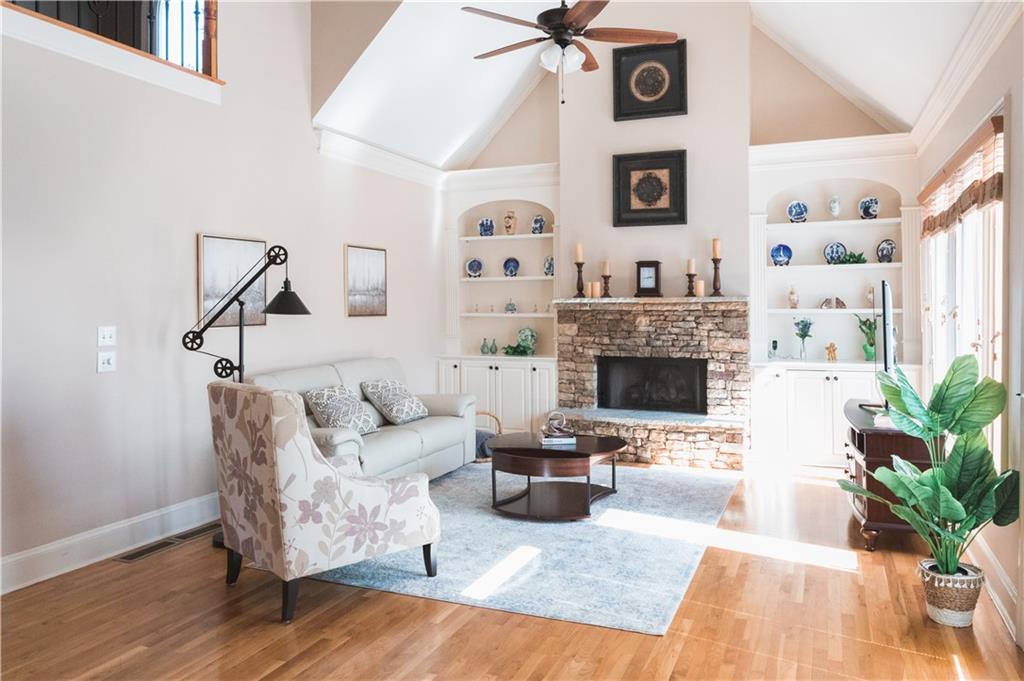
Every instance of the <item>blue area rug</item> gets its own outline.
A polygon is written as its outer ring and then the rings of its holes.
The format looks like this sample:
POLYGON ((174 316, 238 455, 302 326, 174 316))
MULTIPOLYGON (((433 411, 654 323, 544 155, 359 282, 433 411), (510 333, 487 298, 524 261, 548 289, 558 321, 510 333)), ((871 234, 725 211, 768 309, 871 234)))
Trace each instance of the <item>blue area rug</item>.
MULTIPOLYGON (((438 548, 438 577, 426 578, 420 550, 407 550, 320 574, 314 578, 349 585, 562 620, 658 635, 666 633, 706 547, 687 540, 686 529, 694 524, 715 526, 736 484, 734 479, 678 470, 618 467, 618 493, 593 503, 591 519, 572 522, 546 522, 522 520, 501 516, 491 509, 490 465, 473 463, 431 482, 430 496, 441 512, 441 539, 438 548)), ((521 489, 525 478, 498 473, 499 499, 521 489)), ((597 466, 592 481, 609 485, 610 466, 597 466)))

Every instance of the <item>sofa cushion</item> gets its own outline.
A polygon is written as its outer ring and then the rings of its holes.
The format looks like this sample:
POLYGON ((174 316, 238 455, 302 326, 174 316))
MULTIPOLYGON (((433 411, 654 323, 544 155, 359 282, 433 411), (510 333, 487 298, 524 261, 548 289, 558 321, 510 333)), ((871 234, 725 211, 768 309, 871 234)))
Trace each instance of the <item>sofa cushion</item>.
POLYGON ((394 427, 415 432, 422 442, 422 456, 426 456, 463 442, 466 438, 466 422, 462 418, 447 416, 432 416, 399 426, 394 427))
POLYGON ((362 435, 374 432, 378 429, 371 414, 366 411, 364 403, 356 393, 340 385, 308 391, 302 395, 320 427, 325 428, 349 428, 362 435))
POLYGON ((341 379, 341 383, 359 394, 362 382, 388 379, 405 382, 405 377, 400 364, 395 358, 366 358, 341 361, 334 363, 332 367, 341 379))
POLYGON ((426 406, 400 381, 392 379, 363 381, 361 388, 367 398, 384 416, 391 423, 399 425, 427 417, 428 413, 426 406))
POLYGON ((378 431, 364 437, 364 444, 361 450, 360 455, 364 474, 368 476, 380 475, 416 460, 420 457, 422 450, 421 440, 418 434, 406 429, 386 426, 378 431))
MULTIPOLYGON (((335 367, 329 364, 324 364, 252 375, 246 378, 246 382, 270 390, 288 390, 302 394, 308 391, 337 385, 342 382, 335 367)), ((305 406, 308 414, 310 410, 308 401, 305 406)))

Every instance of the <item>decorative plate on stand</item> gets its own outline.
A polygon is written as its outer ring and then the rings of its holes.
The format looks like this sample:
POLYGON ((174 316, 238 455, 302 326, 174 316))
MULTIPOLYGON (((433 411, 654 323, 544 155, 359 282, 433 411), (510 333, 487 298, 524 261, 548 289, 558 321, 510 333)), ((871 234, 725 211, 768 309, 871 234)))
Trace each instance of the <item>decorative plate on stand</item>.
POLYGON ((520 268, 520 264, 517 258, 513 257, 508 257, 503 264, 503 272, 506 277, 516 277, 520 268))
POLYGON ((827 244, 823 251, 824 258, 827 264, 836 264, 846 256, 847 252, 845 245, 838 241, 827 244))
POLYGON ((483 264, 481 260, 477 258, 470 258, 465 265, 465 269, 468 277, 473 278, 478 278, 482 275, 483 269, 483 264))

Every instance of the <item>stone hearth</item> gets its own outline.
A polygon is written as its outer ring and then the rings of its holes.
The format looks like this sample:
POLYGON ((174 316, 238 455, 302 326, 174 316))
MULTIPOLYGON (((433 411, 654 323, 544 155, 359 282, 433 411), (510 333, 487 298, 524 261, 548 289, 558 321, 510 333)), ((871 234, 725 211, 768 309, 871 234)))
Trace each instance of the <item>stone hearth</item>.
POLYGON ((558 402, 577 432, 620 436, 630 444, 622 460, 717 468, 741 468, 748 429, 751 372, 749 362, 748 304, 746 298, 649 298, 569 299, 554 301, 557 315, 558 402), (624 357, 690 358, 707 360, 707 414, 606 409, 597 409, 597 358, 601 356, 624 357))

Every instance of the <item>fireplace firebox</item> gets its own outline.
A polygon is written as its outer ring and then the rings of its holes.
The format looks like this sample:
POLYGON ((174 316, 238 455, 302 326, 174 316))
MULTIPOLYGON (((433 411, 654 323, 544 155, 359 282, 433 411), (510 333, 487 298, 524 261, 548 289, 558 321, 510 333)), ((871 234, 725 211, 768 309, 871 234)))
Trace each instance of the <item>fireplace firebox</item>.
POLYGON ((707 415, 707 360, 687 358, 654 358, 601 356, 597 358, 597 388, 598 408, 656 411, 672 411, 707 415))

